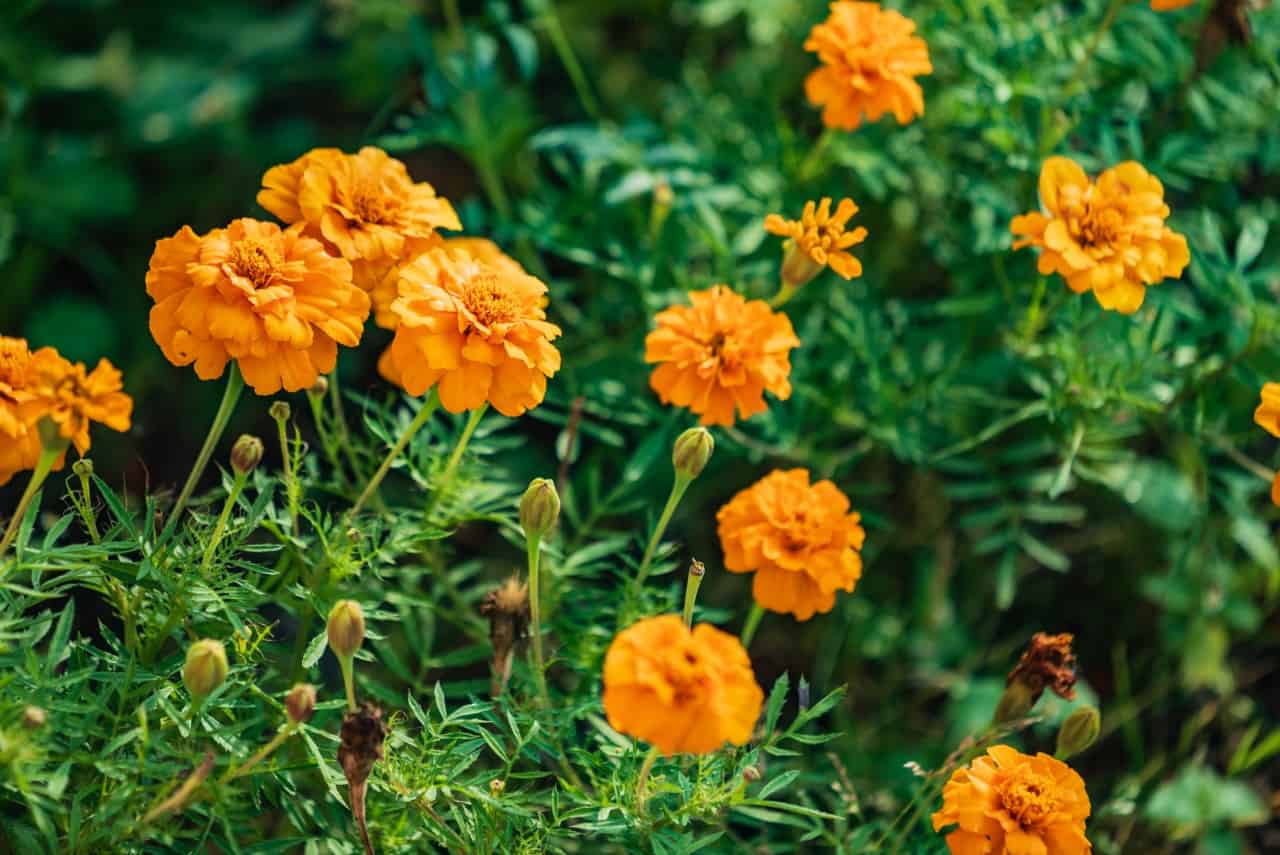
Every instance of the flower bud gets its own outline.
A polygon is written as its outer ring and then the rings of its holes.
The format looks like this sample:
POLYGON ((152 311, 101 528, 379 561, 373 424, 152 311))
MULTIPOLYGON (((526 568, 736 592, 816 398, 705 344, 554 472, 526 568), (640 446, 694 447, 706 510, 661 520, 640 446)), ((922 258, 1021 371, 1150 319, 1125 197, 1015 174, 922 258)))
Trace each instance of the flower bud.
POLYGON ((45 725, 47 721, 47 714, 45 710, 37 706, 29 705, 24 708, 22 716, 22 723, 25 728, 29 730, 35 730, 39 729, 45 725))
POLYGON ((233 446, 231 453, 231 467, 237 475, 244 476, 250 474, 260 463, 264 454, 264 444, 258 437, 246 434, 239 437, 233 446))
POLYGON ((714 440, 710 432, 705 427, 694 427, 683 432, 676 440, 673 449, 672 460, 677 476, 687 479, 697 478, 705 468, 711 457, 714 450, 714 440))
POLYGON ((87 458, 81 458, 72 464, 72 470, 75 475, 82 478, 86 478, 91 477, 94 473, 94 467, 91 459, 87 458))
POLYGON ((505 788, 505 783, 502 779, 494 779, 490 780, 489 787, 491 795, 496 798, 504 792, 505 788))
POLYGON ((325 376, 319 375, 314 383, 308 388, 308 394, 315 398, 319 398, 323 397, 327 394, 329 387, 329 382, 325 376))
POLYGON ((314 713, 317 697, 316 688, 310 684, 300 683, 294 685, 287 695, 285 701, 286 712, 290 722, 296 724, 306 723, 314 713))
POLYGON ((1090 706, 1082 706, 1073 711, 1061 725, 1057 736, 1056 757, 1062 761, 1086 751, 1097 740, 1100 730, 1100 714, 1096 707, 1090 706))
POLYGON ((334 606, 329 615, 327 626, 328 645, 338 657, 351 658, 361 647, 365 637, 365 620, 361 606, 353 600, 340 600, 334 606))
POLYGON ((182 672, 182 678, 186 687, 194 698, 203 698, 219 687, 226 679, 229 668, 225 651, 222 643, 215 640, 205 639, 196 642, 188 650, 182 672))
POLYGON ((286 401, 276 401, 271 404, 268 411, 271 418, 279 422, 285 422, 291 417, 291 407, 286 401))
POLYGON ((551 529, 556 523, 560 512, 561 502, 553 482, 544 478, 537 478, 532 481, 521 499, 519 510, 519 520, 527 538, 539 538, 551 529))
POLYGON ((749 784, 760 780, 761 776, 761 772, 758 766, 754 765, 750 765, 743 769, 742 776, 745 783, 749 784))

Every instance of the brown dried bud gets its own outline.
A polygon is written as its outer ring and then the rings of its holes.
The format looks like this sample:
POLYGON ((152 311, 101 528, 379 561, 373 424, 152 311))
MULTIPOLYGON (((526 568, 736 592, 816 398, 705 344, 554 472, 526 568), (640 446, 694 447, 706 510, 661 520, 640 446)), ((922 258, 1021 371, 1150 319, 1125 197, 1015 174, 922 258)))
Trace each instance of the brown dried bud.
POLYGON ((226 679, 229 669, 225 649, 220 641, 205 639, 196 642, 188 650, 182 672, 182 678, 185 686, 194 698, 203 698, 219 687, 226 679))
POLYGON ((287 695, 285 701, 286 712, 290 722, 297 724, 305 723, 313 716, 317 699, 316 689, 313 685, 302 683, 294 685, 287 695))
POLYGON ((490 620, 490 636, 494 651, 492 693, 494 697, 500 696, 509 681, 515 644, 526 632, 530 618, 528 585, 514 575, 501 586, 487 593, 480 607, 480 613, 490 620))
POLYGON ((81 458, 71 465, 73 473, 79 477, 84 478, 91 477, 94 473, 94 466, 91 459, 87 458, 81 458))
POLYGON ((319 375, 314 383, 307 389, 307 394, 315 398, 321 398, 325 396, 329 389, 329 382, 324 375, 319 375))
POLYGON ((1061 761, 1081 753, 1093 745, 1100 733, 1100 713, 1094 706, 1082 706, 1071 713, 1060 726, 1056 745, 1056 757, 1061 761))
POLYGON ((271 418, 279 422, 285 422, 291 417, 291 407, 286 401, 276 401, 271 404, 268 411, 271 418))
POLYGON ((360 832, 367 855, 373 855, 373 850, 368 834, 366 816, 367 783, 374 763, 383 758, 383 744, 387 731, 382 718, 382 709, 366 701, 356 710, 345 714, 340 731, 340 745, 337 757, 349 784, 352 813, 360 832))
POLYGON ((328 617, 327 628, 328 645, 333 652, 340 657, 348 658, 354 656, 362 646, 365 636, 365 620, 361 606, 353 600, 340 600, 333 607, 328 617))
POLYGON ((762 773, 758 766, 751 765, 744 768, 742 775, 744 782, 750 784, 760 780, 762 773))
POLYGON ((694 427, 683 432, 674 443, 672 459, 677 476, 690 480, 698 477, 705 468, 714 451, 714 440, 710 432, 705 427, 694 427))
POLYGON ((705 576, 706 570, 705 565, 700 561, 696 559, 692 559, 688 570, 688 574, 690 577, 699 578, 705 576))
POLYGON ((553 481, 543 478, 536 478, 530 484, 522 497, 519 508, 519 520, 527 538, 532 539, 540 538, 556 524, 561 508, 561 503, 553 481))
POLYGON ((262 461, 264 454, 264 443, 257 437, 248 434, 239 436, 233 446, 230 459, 232 469, 237 475, 244 476, 253 472, 262 461))
POLYGON ((35 730, 39 729, 45 725, 47 721, 47 714, 45 710, 37 706, 29 705, 24 708, 22 716, 22 726, 29 730, 35 730))
POLYGON ((1018 663, 1010 673, 1007 682, 1008 687, 1017 682, 1030 691, 1032 708, 1047 687, 1065 700, 1074 700, 1074 691, 1076 658, 1072 650, 1073 635, 1069 633, 1055 634, 1035 633, 1018 663))

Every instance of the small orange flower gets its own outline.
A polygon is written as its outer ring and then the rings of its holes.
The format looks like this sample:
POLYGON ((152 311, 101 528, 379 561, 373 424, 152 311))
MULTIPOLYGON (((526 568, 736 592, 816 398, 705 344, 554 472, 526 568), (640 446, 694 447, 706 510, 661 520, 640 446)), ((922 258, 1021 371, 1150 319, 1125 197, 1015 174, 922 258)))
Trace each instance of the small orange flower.
POLYGON ((674 403, 700 415, 702 425, 733 425, 736 411, 743 420, 768 409, 762 393, 767 390, 783 401, 791 394, 789 352, 800 344, 786 315, 772 310, 763 300, 746 300, 725 285, 689 294, 692 306, 672 306, 656 315, 657 327, 645 339, 645 362, 658 363, 649 381, 663 403, 674 403))
POLYGON ((995 745, 965 768, 957 769, 943 789, 943 807, 931 817, 935 831, 951 826, 959 826, 945 838, 952 855, 1086 855, 1093 850, 1085 835, 1085 821, 1092 810, 1083 780, 1069 766, 1046 754, 1025 755, 1006 745, 995 745))
POLYGON ((425 182, 413 183, 404 164, 377 147, 364 147, 355 155, 331 148, 313 149, 292 162, 271 168, 263 177, 263 189, 257 196, 260 205, 289 224, 302 223, 308 236, 323 240, 332 253, 352 263, 356 285, 372 291, 392 265, 407 260, 440 242, 436 230, 462 228, 452 205, 425 182))
MULTIPOLYGON (((505 253, 492 240, 476 237, 459 237, 441 240, 438 247, 447 251, 463 250, 478 261, 508 274, 527 275, 527 271, 516 261, 505 253)), ((389 268, 370 292, 373 304, 375 323, 384 328, 394 330, 397 324, 397 316, 391 309, 391 305, 398 296, 398 285, 402 268, 416 259, 417 255, 389 268)))
POLYGON ((1280 383, 1268 382, 1262 387, 1260 404, 1255 411, 1254 417, 1255 423, 1274 436, 1280 437, 1280 383))
POLYGON ((560 368, 560 355, 551 341, 560 335, 560 328, 546 321, 542 303, 547 287, 539 280, 502 263, 485 263, 463 250, 431 249, 401 269, 397 297, 389 309, 397 318, 395 339, 378 364, 382 375, 414 395, 422 395, 437 384, 441 403, 450 413, 477 409, 487 401, 505 416, 518 416, 542 402, 547 380, 560 368))
POLYGON ((866 119, 874 122, 890 111, 901 125, 924 113, 924 93, 914 77, 933 73, 926 42, 914 33, 916 23, 896 11, 882 9, 879 3, 840 0, 830 4, 830 15, 826 21, 814 26, 804 44, 804 49, 817 54, 823 65, 810 73, 805 82, 805 91, 810 103, 823 108, 822 119, 827 127, 853 131, 866 119))
POLYGON ((832 482, 824 480, 810 485, 808 471, 802 468, 788 471, 774 471, 738 494, 717 512, 718 531, 728 571, 739 573, 754 572, 753 597, 759 605, 774 612, 791 612, 799 620, 808 620, 817 612, 826 613, 834 607, 836 590, 853 591, 862 571, 860 552, 866 536, 858 513, 850 511, 850 501, 832 482))
POLYGON ((1103 172, 1095 183, 1069 158, 1052 156, 1043 164, 1039 186, 1044 213, 1032 212, 1012 218, 1013 248, 1035 246, 1042 248, 1037 267, 1042 274, 1059 273, 1077 294, 1092 290, 1101 307, 1132 315, 1143 303, 1146 288, 1168 277, 1179 278, 1190 259, 1186 238, 1164 225, 1170 209, 1164 202, 1162 183, 1136 162, 1128 161, 1103 172))
POLYGON ((81 456, 91 448, 90 427, 93 422, 102 423, 114 430, 124 432, 130 428, 133 401, 124 391, 121 372, 105 359, 101 359, 91 373, 83 363, 73 363, 61 356, 54 348, 45 347, 33 353, 28 368, 28 387, 33 397, 37 419, 49 418, 58 427, 60 436, 72 444, 81 456))
POLYGON ((1156 11, 1166 11, 1184 8, 1197 2, 1197 0, 1151 0, 1151 8, 1156 11))
POLYGON ((206 381, 221 376, 228 361, 235 359, 247 383, 261 396, 310 388, 319 375, 335 369, 338 343, 352 348, 359 343, 370 307, 369 295, 354 286, 349 262, 329 255, 321 242, 305 236, 298 226, 283 231, 276 224, 245 218, 200 236, 186 226, 173 237, 158 241, 146 279, 148 294, 156 301, 150 316, 150 331, 168 359, 177 366, 194 364, 197 375, 206 381))
POLYGON ((643 619, 617 634, 607 651, 603 673, 603 703, 609 723, 618 731, 649 742, 667 756, 679 753, 706 754, 717 750, 727 742, 740 746, 749 741, 763 704, 763 692, 755 680, 748 654, 737 638, 705 623, 690 630, 676 614, 643 619))
POLYGON ((811 280, 824 266, 828 266, 842 278, 849 280, 862 274, 862 263, 846 250, 866 240, 867 230, 863 227, 846 229, 849 219, 858 212, 858 207, 851 199, 845 198, 840 201, 833 215, 830 210, 832 199, 824 196, 817 205, 812 201, 806 202, 800 220, 787 220, 777 214, 768 214, 763 227, 770 233, 790 238, 782 278, 795 288, 811 280))
POLYGON ((28 387, 29 369, 31 357, 27 342, 22 339, 0 336, 0 486, 4 485, 18 472, 35 468, 40 455, 41 447, 38 435, 31 425, 34 414, 32 405, 33 395, 28 387))

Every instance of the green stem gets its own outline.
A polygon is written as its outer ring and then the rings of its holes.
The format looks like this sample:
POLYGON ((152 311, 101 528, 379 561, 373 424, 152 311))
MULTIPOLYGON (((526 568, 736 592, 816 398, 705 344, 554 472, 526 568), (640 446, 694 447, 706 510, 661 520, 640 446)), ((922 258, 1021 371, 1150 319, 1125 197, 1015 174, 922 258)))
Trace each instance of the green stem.
POLYGON ((234 477, 232 488, 228 495, 205 550, 200 569, 201 578, 206 578, 214 553, 221 540, 231 513, 242 491, 248 475, 237 472, 234 477))
POLYGON ((222 777, 220 782, 224 783, 232 781, 247 774, 258 764, 272 753, 290 737, 298 728, 298 723, 290 721, 280 729, 276 735, 257 752, 242 764, 231 768, 222 777))
POLYGON ((817 176, 827 150, 838 132, 831 128, 827 128, 813 145, 798 171, 798 181, 803 182, 817 176))
POLYGON ((759 603, 753 603, 752 609, 747 618, 741 636, 741 642, 744 648, 748 649, 764 614, 765 610, 759 603))
POLYGON ((232 362, 228 371, 228 380, 221 403, 194 465, 183 488, 171 512, 164 531, 169 532, 175 527, 212 456, 218 442, 229 422, 236 403, 243 389, 244 385, 237 363, 232 362))
POLYGON ((352 470, 353 479, 358 479, 360 471, 354 445, 351 441, 351 434, 342 404, 338 373, 336 369, 328 377, 330 399, 339 438, 339 445, 345 450, 348 462, 352 470))
POLYGON ((357 708, 354 685, 354 656, 338 656, 338 658, 344 683, 347 701, 347 708, 349 712, 355 712, 357 708))
POLYGON ((545 11, 540 21, 547 32, 558 55, 570 78, 576 94, 584 110, 593 118, 599 118, 598 106, 589 86, 588 81, 558 18, 553 0, 546 0, 545 11))
POLYGON ((636 780, 636 806, 637 814, 643 814, 646 801, 646 787, 651 770, 659 755, 659 750, 657 746, 652 746, 645 758, 636 780))
POLYGON ((532 633, 532 650, 534 662, 534 671, 541 705, 547 709, 550 705, 542 640, 541 615, 540 555, 541 549, 541 537, 528 537, 527 542, 528 580, 529 590, 530 622, 532 633))
POLYGON ((282 456, 282 465, 291 523, 291 535, 295 537, 299 536, 298 517, 298 509, 300 494, 300 487, 294 475, 293 460, 289 441, 287 419, 277 419, 278 435, 282 456))
POLYGON ((96 523, 96 519, 92 505, 91 481, 89 474, 79 473, 79 477, 82 495, 81 500, 82 506, 78 507, 92 541, 95 545, 100 542, 100 535, 96 523))
POLYGON ((677 474, 667 501, 645 550, 636 580, 636 587, 643 585, 649 573, 654 555, 673 514, 687 489, 692 479, 677 474))
POLYGON ((487 410, 489 404, 485 403, 472 412, 447 462, 436 491, 439 496, 445 494, 451 485, 462 457, 474 433, 487 410))
POLYGON ((1083 75, 1085 69, 1096 53, 1104 36, 1108 32, 1115 20, 1125 0, 1111 0, 1098 27, 1087 46, 1085 52, 1076 63, 1071 77, 1063 88, 1062 93, 1063 98, 1070 97, 1071 91, 1080 80, 1083 75))
POLYGON ((4 556, 8 548, 16 537, 29 508, 58 458, 65 450, 65 445, 60 449, 43 448, 25 490, 0 542, 0 559, 4 556))
POLYGON ((371 497, 376 494, 379 486, 392 465, 413 437, 426 423, 438 405, 439 401, 438 395, 433 388, 420 408, 418 413, 392 448, 370 480, 361 495, 348 513, 348 517, 354 517, 371 497))
POLYGON ((705 566, 695 560, 690 567, 686 588, 683 610, 683 619, 686 626, 691 628, 696 600, 699 589, 705 575, 705 566))

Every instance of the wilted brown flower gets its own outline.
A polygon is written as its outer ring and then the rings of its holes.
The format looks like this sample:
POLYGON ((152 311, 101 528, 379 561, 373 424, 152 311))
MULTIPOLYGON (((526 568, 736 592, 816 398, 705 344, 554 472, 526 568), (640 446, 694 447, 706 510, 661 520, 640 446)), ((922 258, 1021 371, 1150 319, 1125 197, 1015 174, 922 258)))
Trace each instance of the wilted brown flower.
POLYGON ((367 855, 373 855, 374 851, 368 834, 366 816, 367 783, 374 763, 383 758, 383 743, 387 733, 386 726, 382 719, 382 709, 366 701, 357 709, 346 714, 341 727, 338 759, 349 784, 352 813, 360 832, 367 855))
POLYGON ((490 620, 490 637, 494 652, 493 660, 492 695, 496 698, 502 694, 510 678, 515 644, 526 632, 530 618, 529 586, 514 575, 501 586, 489 592, 480 605, 480 613, 490 620))
POLYGON ((1032 706, 1047 688, 1067 701, 1075 698, 1074 686, 1076 679, 1076 658, 1072 650, 1073 635, 1069 633, 1053 634, 1038 632, 1033 637, 1018 663, 1008 676, 1007 685, 1018 682, 1031 691, 1032 706))

